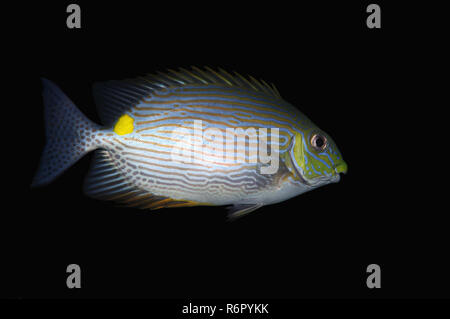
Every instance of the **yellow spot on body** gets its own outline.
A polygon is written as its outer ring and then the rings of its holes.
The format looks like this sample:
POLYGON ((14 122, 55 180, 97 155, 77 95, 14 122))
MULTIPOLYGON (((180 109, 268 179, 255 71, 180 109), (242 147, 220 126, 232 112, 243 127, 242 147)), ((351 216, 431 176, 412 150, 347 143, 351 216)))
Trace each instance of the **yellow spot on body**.
POLYGON ((133 132, 134 128, 134 119, 128 115, 124 113, 118 120, 114 127, 114 132, 119 135, 125 135, 133 132))

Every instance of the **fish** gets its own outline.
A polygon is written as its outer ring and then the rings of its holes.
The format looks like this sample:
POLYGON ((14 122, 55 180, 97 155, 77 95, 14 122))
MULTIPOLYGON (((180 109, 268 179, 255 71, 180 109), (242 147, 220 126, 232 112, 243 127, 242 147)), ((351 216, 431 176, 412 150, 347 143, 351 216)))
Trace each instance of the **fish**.
POLYGON ((231 219, 243 216, 264 206, 278 203, 325 185, 338 182, 342 173, 347 173, 347 165, 331 136, 317 126, 297 108, 283 99, 275 85, 239 73, 205 67, 171 69, 130 79, 93 83, 93 94, 101 124, 95 123, 86 117, 62 91, 58 86, 49 80, 42 78, 45 130, 46 142, 31 187, 48 185, 88 152, 95 152, 83 186, 84 194, 95 199, 113 201, 124 206, 150 210, 177 207, 206 206, 226 206, 231 219))

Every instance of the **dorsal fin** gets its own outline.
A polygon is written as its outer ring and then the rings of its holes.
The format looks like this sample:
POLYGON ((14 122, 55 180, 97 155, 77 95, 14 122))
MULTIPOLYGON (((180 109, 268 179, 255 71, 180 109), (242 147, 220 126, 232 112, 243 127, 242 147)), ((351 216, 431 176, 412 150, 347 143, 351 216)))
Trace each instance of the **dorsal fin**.
POLYGON ((111 125, 122 115, 130 109, 130 108, 144 97, 150 93, 150 91, 142 86, 131 82, 130 80, 124 80, 122 81, 109 81, 94 84, 93 89, 94 98, 96 103, 99 116, 103 124, 107 126, 111 125))
POLYGON ((109 81, 94 84, 93 91, 99 115, 104 125, 109 126, 113 124, 116 120, 133 106, 146 97, 157 91, 170 88, 196 84, 201 85, 216 85, 218 84, 231 87, 244 88, 248 90, 270 95, 276 98, 281 98, 280 94, 273 84, 271 86, 262 80, 259 81, 249 75, 248 79, 235 71, 233 75, 220 68, 216 71, 208 67, 201 69, 194 66, 189 70, 182 68, 175 70, 169 69, 165 72, 157 72, 157 74, 150 74, 133 79, 127 79, 120 81, 109 81))

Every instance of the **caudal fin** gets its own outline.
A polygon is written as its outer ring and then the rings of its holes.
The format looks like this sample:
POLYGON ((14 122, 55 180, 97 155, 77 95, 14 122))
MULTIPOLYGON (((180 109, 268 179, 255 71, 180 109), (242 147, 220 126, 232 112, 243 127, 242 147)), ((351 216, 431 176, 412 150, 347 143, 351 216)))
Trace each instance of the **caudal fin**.
POLYGON ((100 127, 84 116, 76 107, 73 103, 55 84, 48 80, 42 78, 45 123, 46 143, 36 175, 35 175, 31 186, 41 186, 50 183, 85 154, 97 148, 94 138, 96 133, 100 127))

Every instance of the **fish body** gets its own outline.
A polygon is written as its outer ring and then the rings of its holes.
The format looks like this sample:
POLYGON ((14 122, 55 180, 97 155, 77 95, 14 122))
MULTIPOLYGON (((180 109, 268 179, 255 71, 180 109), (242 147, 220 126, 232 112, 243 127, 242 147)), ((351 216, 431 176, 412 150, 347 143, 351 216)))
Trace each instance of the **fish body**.
POLYGON ((326 184, 339 181, 339 173, 346 172, 347 167, 331 137, 316 126, 296 108, 282 99, 275 87, 264 82, 219 70, 193 68, 189 71, 184 69, 121 81, 111 81, 94 85, 94 95, 103 126, 95 124, 84 116, 56 85, 43 79, 47 143, 33 185, 42 185, 50 182, 86 153, 95 150, 95 156, 85 182, 84 189, 86 194, 97 199, 116 201, 130 206, 149 209, 203 205, 229 205, 232 217, 241 216, 262 206, 280 202, 326 184))

